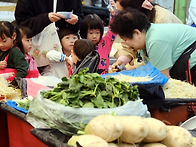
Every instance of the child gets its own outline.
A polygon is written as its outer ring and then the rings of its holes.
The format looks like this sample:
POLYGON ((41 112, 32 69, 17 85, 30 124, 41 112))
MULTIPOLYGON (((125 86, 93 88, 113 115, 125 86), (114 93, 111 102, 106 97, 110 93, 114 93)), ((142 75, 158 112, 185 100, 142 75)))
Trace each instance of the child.
POLYGON ((0 73, 13 72, 15 73, 15 77, 18 77, 25 78, 28 72, 28 66, 29 68, 27 61, 26 62, 23 52, 24 54, 24 51, 22 45, 20 34, 19 30, 13 26, 10 22, 6 21, 0 21, 0 73), (10 71, 11 70, 13 71, 10 71))
POLYGON ((59 52, 55 50, 52 50, 47 53, 46 56, 48 58, 50 62, 50 68, 51 66, 50 73, 51 71, 50 75, 56 76, 56 77, 61 79, 63 77, 68 77, 68 71, 67 67, 66 62, 70 62, 68 63, 71 64, 69 58, 71 54, 71 51, 73 48, 75 41, 79 39, 79 37, 78 33, 67 29, 63 29, 58 31, 59 38, 61 42, 62 48, 62 52, 59 52))
MULTIPOLYGON (((114 41, 117 35, 110 31, 110 27, 109 26, 108 31, 104 37, 103 36, 104 30, 104 26, 102 21, 98 15, 94 14, 90 14, 85 16, 83 22, 81 26, 80 31, 81 38, 85 39, 89 39, 93 41, 93 42, 96 46, 96 49, 100 56, 100 62, 98 67, 99 69, 98 73, 103 74, 108 73, 109 66, 109 62, 110 54, 112 47, 114 41)), ((111 1, 111 4, 113 9, 111 12, 111 18, 113 18, 113 17, 116 13, 116 8, 113 1, 111 1)), ((110 23, 114 20, 112 19, 111 19, 110 23)))
POLYGON ((81 69, 85 67, 89 67, 89 72, 92 73, 97 72, 98 68, 98 66, 100 59, 99 55, 96 50, 96 48, 94 44, 91 40, 85 39, 80 39, 75 42, 73 50, 71 51, 72 61, 75 67, 74 68, 76 69, 73 69, 73 74, 77 74, 81 69))
POLYGON ((29 55, 29 53, 32 47, 32 39, 33 35, 31 30, 29 28, 22 26, 19 29, 19 30, 21 34, 22 43, 24 50, 25 59, 26 59, 28 64, 29 64, 28 74, 26 78, 37 78, 39 75, 39 71, 38 71, 36 63, 32 56, 29 55))

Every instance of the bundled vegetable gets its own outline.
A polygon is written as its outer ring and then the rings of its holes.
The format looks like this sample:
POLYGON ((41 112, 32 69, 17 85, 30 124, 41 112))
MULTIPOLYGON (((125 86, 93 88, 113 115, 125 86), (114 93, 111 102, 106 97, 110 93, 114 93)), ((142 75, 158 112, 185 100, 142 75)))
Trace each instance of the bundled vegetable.
POLYGON ((137 86, 134 86, 126 82, 121 82, 116 79, 111 77, 106 79, 102 78, 99 74, 95 73, 86 73, 88 70, 88 68, 85 68, 78 73, 79 74, 73 75, 69 78, 64 77, 62 82, 57 85, 58 86, 53 89, 48 91, 42 92, 43 96, 43 97, 64 105, 77 108, 82 108, 80 107, 87 108, 85 107, 92 108, 112 108, 124 105, 126 103, 131 100, 133 101, 138 99, 139 93, 137 86))
POLYGON ((110 115, 99 115, 91 120, 85 128, 85 134, 93 134, 102 138, 108 142, 114 141, 114 140, 118 139, 121 135, 123 131, 123 127, 120 123, 116 118, 110 115))

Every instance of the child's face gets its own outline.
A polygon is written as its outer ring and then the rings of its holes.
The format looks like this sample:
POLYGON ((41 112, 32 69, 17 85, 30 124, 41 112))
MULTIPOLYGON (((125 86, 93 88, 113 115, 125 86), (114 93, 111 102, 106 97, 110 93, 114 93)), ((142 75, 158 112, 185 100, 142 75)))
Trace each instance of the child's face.
POLYGON ((22 38, 22 42, 24 49, 25 54, 29 52, 30 52, 30 51, 32 47, 32 38, 27 38, 27 36, 25 36, 22 38))
POLYGON ((4 39, 0 38, 0 50, 5 51, 9 50, 10 49, 14 46, 14 41, 16 38, 16 34, 14 33, 11 38, 8 37, 4 35, 4 39))
POLYGON ((98 29, 89 29, 87 35, 87 39, 91 40, 96 46, 97 42, 98 44, 100 39, 101 33, 99 29, 98 29))
POLYGON ((63 52, 65 53, 69 52, 70 54, 72 49, 73 51, 73 47, 76 40, 78 40, 78 36, 73 34, 70 34, 65 36, 61 39, 61 43, 63 48, 63 52))
POLYGON ((75 54, 73 50, 71 50, 71 53, 72 61, 75 65, 79 59, 75 54))

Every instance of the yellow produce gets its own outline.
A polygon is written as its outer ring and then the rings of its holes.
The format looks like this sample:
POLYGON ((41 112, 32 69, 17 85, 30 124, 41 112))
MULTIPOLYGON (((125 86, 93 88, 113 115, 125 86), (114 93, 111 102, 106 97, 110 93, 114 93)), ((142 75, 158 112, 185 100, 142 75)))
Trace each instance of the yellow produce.
POLYGON ((168 147, 164 145, 165 144, 159 143, 147 143, 149 144, 145 144, 145 145, 141 147, 168 147))

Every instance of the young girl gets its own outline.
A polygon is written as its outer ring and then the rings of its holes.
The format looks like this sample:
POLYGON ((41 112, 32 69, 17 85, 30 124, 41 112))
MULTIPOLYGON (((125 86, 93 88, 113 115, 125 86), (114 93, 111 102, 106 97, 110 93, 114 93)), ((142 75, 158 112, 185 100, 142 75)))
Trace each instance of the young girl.
POLYGON ((13 26, 10 22, 6 21, 0 21, 0 73, 8 73, 11 67, 12 73, 14 70, 16 74, 14 75, 17 77, 22 77, 22 78, 26 77, 26 76, 28 72, 28 66, 29 68, 27 61, 25 60, 23 47, 22 46, 20 34, 19 30, 13 26))
POLYGON ((80 39, 75 42, 73 50, 71 51, 72 61, 75 67, 74 68, 76 69, 73 69, 73 74, 77 74, 82 68, 87 67, 89 68, 89 71, 87 71, 93 73, 98 71, 98 66, 100 59, 99 55, 96 50, 96 48, 94 44, 91 40, 85 39, 80 39))
POLYGON ((62 48, 62 52, 61 52, 54 50, 49 51, 46 55, 50 62, 50 67, 51 67, 50 71, 51 73, 49 74, 57 77, 61 79, 63 77, 68 77, 68 71, 67 67, 66 62, 70 62, 68 63, 71 64, 69 59, 71 54, 71 51, 73 48, 75 41, 79 39, 79 37, 78 33, 67 29, 63 29, 58 31, 59 38, 61 42, 62 48))
POLYGON ((25 58, 27 62, 29 65, 28 73, 27 78, 37 78, 39 75, 39 71, 38 71, 36 63, 32 56, 29 55, 29 53, 32 47, 32 39, 33 35, 31 30, 29 28, 22 26, 19 28, 20 34, 21 32, 22 46, 23 44, 25 58))
MULTIPOLYGON (((104 26, 102 21, 98 15, 94 14, 90 14, 85 16, 83 22, 81 26, 80 31, 81 38, 85 39, 89 39, 93 41, 93 42, 96 46, 96 49, 100 56, 100 62, 98 67, 99 69, 99 73, 102 74, 108 73, 109 66, 109 62, 110 54, 112 47, 114 41, 117 35, 110 31, 110 26, 105 36, 103 37, 104 30, 104 26)), ((116 13, 116 8, 113 1, 111 1, 112 9, 114 10, 111 10, 111 19, 110 23, 112 22, 114 17, 113 17, 116 13)))

